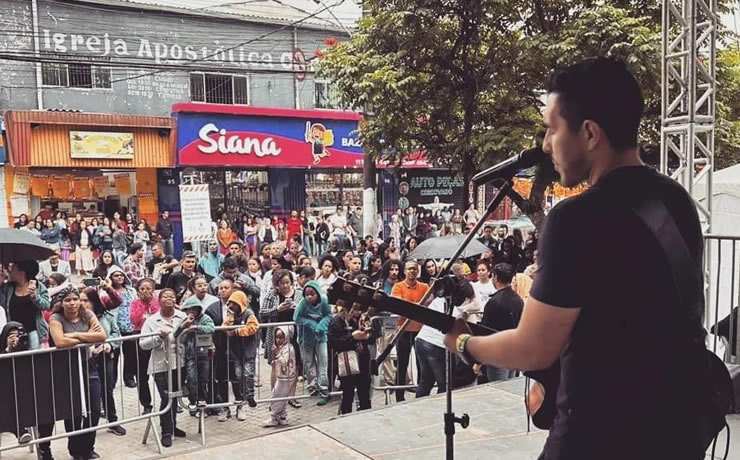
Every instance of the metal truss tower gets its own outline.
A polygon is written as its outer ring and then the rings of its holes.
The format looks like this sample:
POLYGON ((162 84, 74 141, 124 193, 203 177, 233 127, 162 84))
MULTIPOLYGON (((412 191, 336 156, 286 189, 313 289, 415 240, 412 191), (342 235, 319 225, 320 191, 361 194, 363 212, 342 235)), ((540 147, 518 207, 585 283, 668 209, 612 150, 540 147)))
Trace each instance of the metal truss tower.
POLYGON ((715 138, 716 54, 717 15, 716 0, 663 0, 662 41, 662 120, 660 169, 683 185, 696 201, 705 234, 710 231, 712 207, 711 201, 715 138), (705 197, 702 204, 697 201, 705 197))

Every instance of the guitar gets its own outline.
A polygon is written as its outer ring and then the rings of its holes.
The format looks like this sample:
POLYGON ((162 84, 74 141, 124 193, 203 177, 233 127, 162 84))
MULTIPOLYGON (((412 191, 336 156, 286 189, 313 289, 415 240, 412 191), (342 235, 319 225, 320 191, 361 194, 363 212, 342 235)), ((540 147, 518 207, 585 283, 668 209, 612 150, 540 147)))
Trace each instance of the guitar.
MULTIPOLYGON (((339 277, 328 290, 328 297, 329 303, 341 306, 348 310, 354 307, 364 311, 371 307, 379 311, 394 313, 437 329, 446 334, 453 326, 455 321, 454 317, 424 307, 420 305, 387 295, 383 290, 344 279, 339 277)), ((531 387, 525 400, 526 409, 536 427, 547 430, 552 426, 556 412, 556 396, 560 378, 560 364, 559 360, 550 367, 542 370, 524 372, 524 375, 532 379, 534 383, 531 387)), ((498 332, 485 326, 467 322, 472 335, 481 336, 489 335, 498 332)))

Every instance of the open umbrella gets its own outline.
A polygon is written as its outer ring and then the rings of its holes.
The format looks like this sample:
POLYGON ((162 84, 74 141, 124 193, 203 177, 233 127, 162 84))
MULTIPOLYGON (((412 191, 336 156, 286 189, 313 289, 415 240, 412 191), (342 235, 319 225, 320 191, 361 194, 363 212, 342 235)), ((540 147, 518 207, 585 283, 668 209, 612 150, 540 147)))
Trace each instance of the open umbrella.
POLYGON ((0 229, 0 263, 6 265, 9 263, 27 260, 44 260, 50 257, 54 252, 49 246, 38 237, 27 231, 8 228, 0 229))
MULTIPOLYGON (((412 252, 408 254, 407 258, 412 259, 446 259, 452 257, 465 238, 465 235, 452 235, 427 239, 422 242, 412 252)), ((473 257, 490 250, 488 247, 476 239, 473 239, 460 256, 464 258, 473 257)))

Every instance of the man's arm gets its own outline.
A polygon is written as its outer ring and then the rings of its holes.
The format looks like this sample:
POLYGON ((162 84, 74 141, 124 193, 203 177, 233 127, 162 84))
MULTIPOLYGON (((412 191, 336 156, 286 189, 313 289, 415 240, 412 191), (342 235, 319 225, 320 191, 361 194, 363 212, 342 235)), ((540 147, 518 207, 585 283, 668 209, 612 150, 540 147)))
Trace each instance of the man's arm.
MULTIPOLYGON (((486 337, 473 337, 468 340, 466 350, 478 363, 493 365, 503 368, 521 370, 535 370, 547 368, 556 360, 569 340, 571 332, 580 312, 580 308, 561 308, 543 303, 530 296, 525 305, 519 326, 515 329, 504 331, 486 337)), ((468 332, 465 323, 458 320, 452 330, 445 335, 445 343, 448 349, 457 353, 456 341, 459 334, 468 332)))

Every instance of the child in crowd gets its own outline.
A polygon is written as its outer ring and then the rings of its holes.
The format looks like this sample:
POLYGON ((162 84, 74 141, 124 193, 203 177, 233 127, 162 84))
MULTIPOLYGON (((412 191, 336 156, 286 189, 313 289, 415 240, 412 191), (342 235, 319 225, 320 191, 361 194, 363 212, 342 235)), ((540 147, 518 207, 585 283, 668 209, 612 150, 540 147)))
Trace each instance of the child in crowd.
POLYGON ((190 416, 195 416, 197 412, 197 403, 206 401, 208 383, 210 375, 210 353, 212 345, 212 335, 215 330, 215 325, 209 316, 202 314, 203 308, 199 300, 194 296, 188 299, 182 306, 182 311, 187 314, 187 318, 178 328, 175 332, 175 338, 188 329, 196 328, 195 332, 190 334, 184 339, 185 359, 189 405, 190 416))
MULTIPOLYGON (((248 308, 248 299, 244 291, 236 291, 229 298, 227 302, 228 312, 222 326, 242 325, 241 328, 230 330, 225 333, 229 336, 229 354, 234 366, 235 375, 237 380, 236 390, 235 399, 245 401, 253 408, 257 406, 254 396, 257 351, 259 323, 252 310, 248 308)), ((247 417, 242 404, 237 409, 237 420, 245 421, 247 417)))
MULTIPOLYGON (((272 398, 287 398, 290 394, 297 377, 295 350, 291 342, 293 331, 293 326, 282 326, 275 329, 274 338, 272 370, 275 379, 275 383, 272 393, 272 398)), ((264 424, 265 427, 273 427, 288 424, 286 407, 287 399, 273 402, 270 407, 271 413, 270 419, 266 420, 264 424)))
POLYGON ((298 341, 300 345, 302 359, 306 376, 310 381, 308 389, 312 395, 319 394, 318 405, 325 405, 328 401, 328 379, 327 375, 328 365, 327 334, 332 315, 331 308, 326 299, 321 293, 321 289, 317 281, 309 281, 303 288, 303 298, 298 305, 293 316, 298 330, 298 341))

